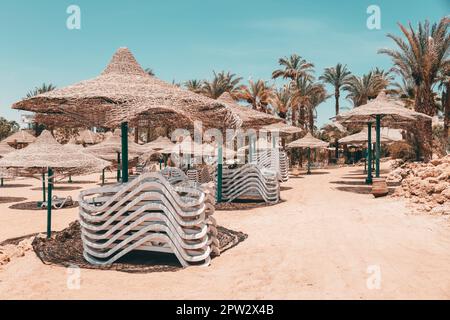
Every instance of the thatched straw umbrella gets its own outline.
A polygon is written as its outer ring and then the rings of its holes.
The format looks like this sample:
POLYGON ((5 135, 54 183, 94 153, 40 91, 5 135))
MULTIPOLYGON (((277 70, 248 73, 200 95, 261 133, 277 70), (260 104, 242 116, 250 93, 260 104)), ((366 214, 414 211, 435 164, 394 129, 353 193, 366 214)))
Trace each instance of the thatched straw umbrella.
POLYGON ((8 154, 0 160, 0 167, 5 168, 24 168, 32 171, 38 169, 47 169, 48 175, 48 182, 47 205, 48 209, 47 222, 47 236, 51 237, 51 218, 53 179, 54 171, 67 172, 71 173, 76 172, 80 174, 99 170, 109 165, 107 161, 101 160, 92 156, 60 144, 55 140, 49 131, 43 131, 34 143, 23 149, 12 152, 8 154))
MULTIPOLYGON (((104 160, 115 162, 117 163, 117 179, 118 183, 126 174, 125 171, 125 167, 121 161, 122 143, 123 143, 122 134, 121 130, 115 130, 114 134, 109 136, 103 141, 95 145, 89 146, 84 149, 85 152, 104 160), (121 164, 122 166, 122 176, 121 173, 121 164)), ((143 147, 135 143, 130 139, 128 139, 128 147, 127 149, 128 153, 128 157, 135 158, 139 156, 144 153, 143 147)))
POLYGON ((307 174, 311 174, 311 149, 314 148, 324 148, 328 147, 329 143, 316 138, 312 136, 312 134, 308 132, 303 138, 296 140, 292 142, 287 145, 288 148, 307 148, 308 152, 308 165, 307 174))
POLYGON ((36 140, 36 137, 31 134, 25 130, 21 130, 19 131, 14 133, 0 142, 5 143, 6 143, 11 146, 12 146, 16 149, 22 148, 32 143, 36 140))
MULTIPOLYGON (((372 142, 371 129, 373 121, 375 120, 376 126, 376 177, 380 178, 380 162, 381 140, 381 121, 385 126, 393 128, 403 127, 407 124, 420 120, 431 120, 432 118, 422 113, 416 112, 406 108, 404 104, 401 100, 394 99, 387 96, 385 91, 383 90, 375 99, 370 101, 366 104, 355 108, 345 113, 343 113, 335 117, 339 121, 342 123, 361 124, 367 123, 368 143, 368 151, 372 142)), ((372 156, 370 150, 368 156, 369 167, 368 170, 368 176, 366 180, 368 184, 372 184, 372 177, 371 160, 372 156)))
MULTIPOLYGON (((359 145, 363 145, 367 144, 368 140, 368 130, 369 129, 365 128, 363 130, 357 133, 350 135, 347 136, 338 140, 339 143, 349 145, 347 144, 359 145)), ((393 137, 392 137, 385 133, 382 133, 380 139, 381 139, 381 143, 387 143, 399 140, 393 137)), ((367 158, 368 154, 372 150, 368 151, 367 148, 365 154, 364 173, 368 172, 367 171, 367 163, 368 159, 367 158)), ((376 135, 375 129, 372 129, 371 137, 376 135)))
POLYGON ((160 136, 156 139, 144 145, 144 147, 155 151, 159 151, 167 149, 170 149, 175 145, 169 138, 160 136))
POLYGON ((91 145, 99 143, 102 140, 100 135, 90 130, 86 129, 78 133, 78 134, 75 139, 77 143, 79 143, 85 145, 91 145))
POLYGON ((216 100, 227 105, 231 110, 240 120, 240 128, 245 129, 252 129, 257 130, 265 126, 277 123, 283 123, 283 119, 273 116, 273 115, 257 111, 249 107, 243 106, 236 102, 231 95, 227 92, 225 92, 216 100))
POLYGON ((10 146, 5 142, 0 142, 0 158, 9 153, 15 151, 15 149, 10 146))
POLYGON ((123 182, 128 182, 128 156, 127 147, 128 123, 137 127, 144 125, 148 127, 164 125, 171 127, 194 129, 194 121, 201 121, 204 128, 216 128, 220 129, 235 128, 239 120, 229 107, 219 102, 167 83, 147 74, 138 63, 130 51, 126 48, 120 48, 114 55, 110 63, 101 75, 91 80, 83 81, 65 88, 58 89, 15 103, 12 108, 56 116, 72 117, 75 122, 83 123, 90 127, 95 126, 114 128, 120 125, 122 130, 122 161, 124 172, 123 182))

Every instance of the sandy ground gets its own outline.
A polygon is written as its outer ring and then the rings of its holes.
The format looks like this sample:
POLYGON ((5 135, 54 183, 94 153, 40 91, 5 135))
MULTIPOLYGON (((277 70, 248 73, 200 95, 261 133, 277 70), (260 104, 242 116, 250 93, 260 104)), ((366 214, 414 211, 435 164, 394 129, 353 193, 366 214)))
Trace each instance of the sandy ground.
MULTIPOLYGON (((214 260, 211 266, 206 268, 191 268, 172 273, 132 274, 108 271, 81 270, 81 285, 79 289, 68 289, 67 283, 70 276, 66 268, 43 265, 33 252, 29 252, 23 257, 15 259, 0 270, 0 299, 332 299, 450 299, 450 225, 447 217, 437 217, 411 214, 403 200, 385 198, 375 199, 370 195, 360 193, 361 168, 353 167, 318 171, 313 175, 291 179, 283 185, 282 197, 285 201, 275 206, 254 209, 246 211, 215 212, 220 225, 249 234, 249 239, 214 260)), ((8 209, 10 204, 0 204, 0 241, 7 239, 45 230, 45 213, 27 212, 8 209)), ((54 230, 61 230, 77 218, 77 208, 54 213, 54 230)), ((30 191, 30 187, 0 189, 1 196, 18 196, 37 201, 41 196, 41 191, 30 191)), ((76 198, 78 191, 55 191, 57 195, 71 195, 76 198)), ((40 183, 30 180, 20 180, 13 183, 32 184, 36 187, 40 183)), ((98 180, 98 175, 80 178, 84 180, 98 180)))

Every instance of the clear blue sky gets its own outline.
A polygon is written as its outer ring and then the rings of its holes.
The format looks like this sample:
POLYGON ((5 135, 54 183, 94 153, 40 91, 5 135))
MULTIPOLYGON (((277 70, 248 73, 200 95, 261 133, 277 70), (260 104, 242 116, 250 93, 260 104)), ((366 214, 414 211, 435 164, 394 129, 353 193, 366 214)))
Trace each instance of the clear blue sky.
MULTIPOLYGON (((100 73, 118 47, 125 46, 129 47, 143 67, 152 67, 158 76, 166 81, 210 78, 213 70, 232 71, 247 80, 260 78, 270 80, 271 72, 276 68, 279 57, 296 53, 315 63, 318 73, 338 62, 347 64, 352 72, 359 75, 375 67, 390 68, 389 58, 376 54, 380 47, 393 47, 392 43, 386 36, 387 32, 400 33, 395 23, 415 23, 427 19, 434 21, 450 13, 450 0, 430 0, 426 1, 398 0, 309 1, 297 0, 229 0, 225 1, 199 0, 181 0, 165 1, 139 0, 116 1, 110 0, 38 0, 1 0, 0 10, 0 116, 18 120, 20 113, 10 109, 11 104, 20 99, 31 89, 45 82, 54 84, 59 87, 93 77, 100 73), (66 29, 67 7, 76 3, 81 9, 82 30, 70 30, 66 29), (370 4, 380 5, 382 30, 369 30, 366 26, 367 15, 366 10, 370 4)), ((323 124, 333 115, 334 103, 331 99, 318 108, 318 124, 323 124)), ((347 101, 341 101, 344 106, 349 105, 347 101)))

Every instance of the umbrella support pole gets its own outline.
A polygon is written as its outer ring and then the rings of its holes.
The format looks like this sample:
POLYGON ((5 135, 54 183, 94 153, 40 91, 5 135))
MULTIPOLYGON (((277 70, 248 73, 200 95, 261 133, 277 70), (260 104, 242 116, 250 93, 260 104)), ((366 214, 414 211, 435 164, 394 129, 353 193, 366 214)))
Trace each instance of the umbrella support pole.
POLYGON ((368 125, 368 140, 367 159, 367 173, 366 184, 372 184, 372 136, 371 138, 372 123, 369 122, 368 125))
POLYGON ((50 239, 51 237, 51 232, 52 212, 52 200, 53 180, 53 172, 52 168, 48 168, 48 192, 47 199, 48 197, 47 206, 47 238, 50 239))
POLYGON ((43 198, 43 202, 47 201, 46 200, 46 181, 45 172, 43 172, 42 175, 42 182, 43 198))
POLYGON ((218 150, 218 163, 217 182, 217 203, 223 202, 222 201, 222 188, 223 170, 223 163, 222 154, 223 150, 222 149, 222 145, 219 145, 218 150))
POLYGON ((364 170, 364 174, 368 173, 367 172, 367 149, 365 152, 364 170))
POLYGON ((122 147, 122 183, 128 183, 129 179, 128 174, 129 165, 128 160, 128 123, 124 121, 121 125, 121 129, 122 147))
POLYGON ((69 175, 68 183, 73 183, 72 178, 72 177, 73 176, 69 175))
POLYGON ((0 186, 3 187, 4 185, 4 178, 0 178, 0 186))
POLYGON ((105 183, 105 169, 102 169, 102 182, 101 180, 102 183, 102 187, 105 183))
POLYGON ((307 167, 307 174, 310 175, 311 173, 311 149, 309 146, 307 149, 308 162, 307 167))
POLYGON ((380 159, 381 145, 380 141, 381 135, 380 130, 381 132, 381 115, 376 115, 376 157, 375 170, 376 178, 379 178, 380 176, 380 159))
POLYGON ((119 152, 117 155, 117 182, 120 182, 121 178, 121 156, 119 152))

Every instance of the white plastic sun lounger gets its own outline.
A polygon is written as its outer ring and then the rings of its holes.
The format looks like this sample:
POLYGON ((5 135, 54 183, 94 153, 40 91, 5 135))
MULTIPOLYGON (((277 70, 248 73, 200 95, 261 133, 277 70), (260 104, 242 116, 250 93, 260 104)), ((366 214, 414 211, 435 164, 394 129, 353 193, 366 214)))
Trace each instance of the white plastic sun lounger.
POLYGON ((171 168, 159 173, 146 173, 133 180, 128 184, 104 187, 83 191, 80 195, 80 221, 85 259, 90 263, 104 265, 112 264, 129 252, 137 250, 172 253, 177 257, 183 267, 194 265, 209 265, 211 254, 220 254, 216 223, 213 217, 214 211, 214 194, 209 185, 194 183, 189 182, 186 175, 180 170, 175 168, 171 168))

